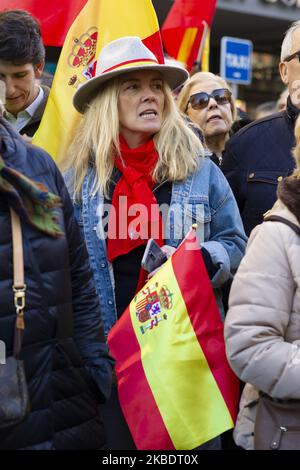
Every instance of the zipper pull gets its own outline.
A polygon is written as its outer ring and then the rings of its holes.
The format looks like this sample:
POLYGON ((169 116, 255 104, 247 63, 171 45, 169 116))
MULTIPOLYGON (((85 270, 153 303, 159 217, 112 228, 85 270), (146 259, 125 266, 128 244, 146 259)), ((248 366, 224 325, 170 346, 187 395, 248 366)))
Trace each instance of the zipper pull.
POLYGON ((280 426, 276 432, 276 433, 270 445, 270 448, 273 450, 278 450, 280 446, 281 441, 283 434, 283 433, 287 432, 287 428, 282 426, 280 426))

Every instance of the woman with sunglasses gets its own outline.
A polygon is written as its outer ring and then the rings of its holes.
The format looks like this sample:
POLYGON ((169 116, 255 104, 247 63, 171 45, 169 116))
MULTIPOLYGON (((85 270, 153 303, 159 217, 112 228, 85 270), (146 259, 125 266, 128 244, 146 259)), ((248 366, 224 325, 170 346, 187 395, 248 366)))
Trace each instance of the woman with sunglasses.
POLYGON ((207 72, 198 72, 191 77, 185 84, 182 89, 178 98, 178 107, 184 113, 196 124, 200 127, 204 135, 206 144, 208 148, 213 154, 211 157, 216 164, 220 165, 222 160, 222 153, 225 147, 225 144, 229 136, 232 124, 236 118, 236 109, 233 97, 229 87, 225 80, 215 74, 207 72))
MULTIPOLYGON (((194 222, 198 222, 198 232, 204 259, 221 310, 220 287, 237 268, 243 255, 246 240, 236 204, 228 184, 222 173, 204 154, 203 146, 177 109, 171 91, 185 81, 189 74, 183 69, 175 66, 159 64, 155 56, 138 37, 122 37, 106 45, 100 53, 95 77, 78 88, 74 97, 74 107, 84 115, 64 165, 66 181, 74 202, 75 214, 84 232, 102 310, 106 335, 122 314, 134 296, 141 280, 141 263, 148 239, 153 237, 165 252, 171 253, 176 249, 194 222), (134 222, 133 212, 138 206, 140 211, 136 216, 139 220, 139 228, 134 222)), ((114 386, 111 399, 103 413, 110 449, 131 449, 135 448, 118 403, 117 390, 114 386)), ((206 449, 213 445, 207 443, 206 449)))

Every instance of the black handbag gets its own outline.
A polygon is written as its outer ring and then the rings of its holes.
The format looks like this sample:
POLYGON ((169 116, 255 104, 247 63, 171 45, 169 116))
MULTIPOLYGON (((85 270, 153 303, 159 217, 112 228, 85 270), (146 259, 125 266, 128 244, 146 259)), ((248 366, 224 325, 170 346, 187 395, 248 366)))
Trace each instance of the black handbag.
POLYGON ((11 222, 12 230, 13 252, 14 284, 13 283, 14 302, 16 310, 16 318, 14 334, 13 356, 7 358, 5 364, 0 364, 0 429, 7 428, 15 425, 21 422, 29 412, 29 398, 25 373, 23 361, 19 359, 22 346, 22 342, 25 325, 24 319, 25 299, 26 286, 24 283, 24 270, 23 253, 22 234, 20 220, 17 214, 11 208, 11 222))
MULTIPOLYGON (((284 400, 273 398, 265 394, 260 393, 255 423, 254 436, 254 446, 255 450, 300 450, 300 400, 284 400)), ((286 219, 280 216, 274 215, 265 217, 264 221, 274 221, 286 224, 300 236, 300 229, 297 225, 286 219)))

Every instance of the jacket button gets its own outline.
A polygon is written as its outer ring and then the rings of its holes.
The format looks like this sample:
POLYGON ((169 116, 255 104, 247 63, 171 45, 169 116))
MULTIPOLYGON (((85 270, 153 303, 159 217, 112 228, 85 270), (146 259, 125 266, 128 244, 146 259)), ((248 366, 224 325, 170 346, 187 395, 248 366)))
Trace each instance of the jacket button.
POLYGON ((279 176, 277 179, 278 183, 279 182, 283 180, 283 176, 279 176))
POLYGON ((255 174, 256 173, 250 173, 249 175, 249 179, 250 179, 254 178, 255 174))
POLYGON ((106 264, 105 263, 101 263, 101 268, 105 268, 106 266, 106 264))
POLYGON ((112 300, 108 300, 108 303, 109 305, 113 305, 113 301, 112 300))

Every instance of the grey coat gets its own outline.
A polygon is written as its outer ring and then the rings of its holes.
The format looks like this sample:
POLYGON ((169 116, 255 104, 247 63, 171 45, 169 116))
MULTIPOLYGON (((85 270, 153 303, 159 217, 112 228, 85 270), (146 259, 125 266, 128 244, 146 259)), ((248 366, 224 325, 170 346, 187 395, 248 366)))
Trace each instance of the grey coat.
MULTIPOLYGON (((242 381, 249 383, 242 397, 240 414, 235 432, 237 442, 244 447, 252 448, 251 432, 253 432, 255 415, 255 401, 258 397, 256 390, 260 390, 273 397, 284 399, 300 399, 300 237, 291 228, 279 222, 265 222, 253 231, 250 237, 245 257, 241 263, 233 283, 229 301, 229 309, 225 323, 225 333, 227 353, 232 368, 242 381)), ((270 214, 280 215, 299 226, 299 219, 278 199, 270 214)), ((282 199, 292 208, 291 203, 284 193, 282 199)), ((296 180, 299 187, 300 183, 296 180)))

